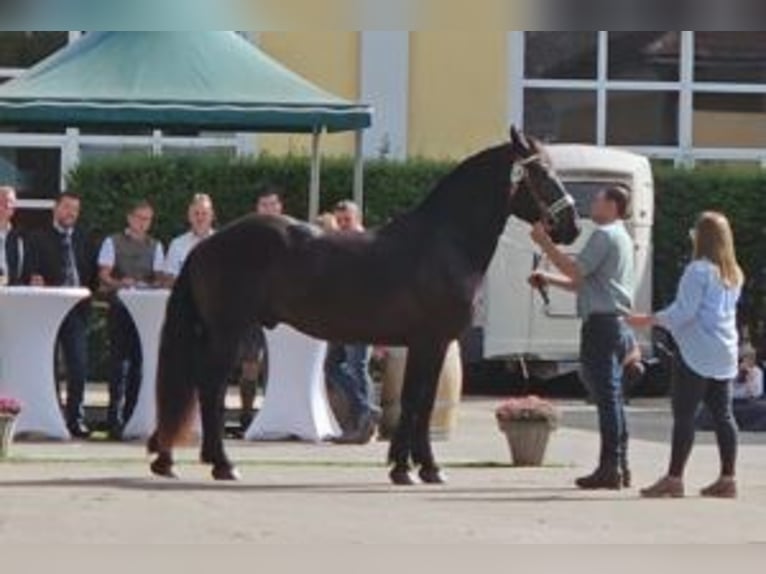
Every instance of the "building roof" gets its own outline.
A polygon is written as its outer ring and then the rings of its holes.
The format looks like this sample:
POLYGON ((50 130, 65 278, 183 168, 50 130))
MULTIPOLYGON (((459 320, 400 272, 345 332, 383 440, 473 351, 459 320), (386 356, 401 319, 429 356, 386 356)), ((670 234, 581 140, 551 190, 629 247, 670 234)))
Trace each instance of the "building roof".
POLYGON ((227 31, 195 31, 191 32, 90 32, 81 39, 51 56, 12 81, 0 86, 0 123, 13 125, 88 126, 110 127, 141 126, 162 129, 186 129, 265 132, 311 132, 319 128, 332 132, 368 128, 371 124, 372 112, 370 106, 345 100, 323 90, 285 67, 236 33, 227 31))

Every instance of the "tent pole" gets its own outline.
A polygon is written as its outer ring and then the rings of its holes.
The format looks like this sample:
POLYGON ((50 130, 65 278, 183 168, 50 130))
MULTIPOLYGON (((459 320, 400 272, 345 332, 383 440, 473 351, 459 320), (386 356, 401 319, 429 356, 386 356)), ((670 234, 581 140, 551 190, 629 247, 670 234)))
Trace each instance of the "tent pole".
POLYGON ((355 133, 355 152, 354 175, 354 182, 353 195, 354 201, 359 207, 362 213, 364 213, 364 145, 363 130, 357 130, 355 133))
POLYGON ((311 173, 309 203, 309 221, 314 221, 319 216, 320 204, 321 168, 321 128, 315 127, 312 137, 312 148, 311 173))

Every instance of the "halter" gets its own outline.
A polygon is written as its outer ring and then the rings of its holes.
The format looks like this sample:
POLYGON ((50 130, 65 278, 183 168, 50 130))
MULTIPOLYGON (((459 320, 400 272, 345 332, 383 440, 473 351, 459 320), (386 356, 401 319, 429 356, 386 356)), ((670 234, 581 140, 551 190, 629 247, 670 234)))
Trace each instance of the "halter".
MULTIPOLYGON (((545 202, 538 194, 536 189, 531 186, 529 190, 541 213, 551 221, 556 222, 562 213, 575 205, 574 199, 567 193, 561 198, 549 206, 545 202)), ((514 162, 511 169, 511 182, 514 195, 522 183, 529 178, 528 166, 534 163, 542 163, 542 158, 538 153, 525 159, 514 162)))

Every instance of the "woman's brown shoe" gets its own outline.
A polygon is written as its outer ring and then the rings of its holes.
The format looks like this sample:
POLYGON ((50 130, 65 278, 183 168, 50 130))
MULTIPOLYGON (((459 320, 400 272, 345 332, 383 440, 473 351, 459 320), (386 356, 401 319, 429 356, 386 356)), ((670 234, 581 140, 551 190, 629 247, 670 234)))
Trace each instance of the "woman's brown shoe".
POLYGON ((734 499, 738 498, 738 489, 735 479, 731 478, 722 477, 712 485, 706 488, 701 491, 701 496, 707 498, 734 499))
POLYGON ((641 497, 649 499, 677 499, 684 498, 685 494, 684 482, 680 479, 668 476, 661 479, 654 485, 641 491, 641 497))

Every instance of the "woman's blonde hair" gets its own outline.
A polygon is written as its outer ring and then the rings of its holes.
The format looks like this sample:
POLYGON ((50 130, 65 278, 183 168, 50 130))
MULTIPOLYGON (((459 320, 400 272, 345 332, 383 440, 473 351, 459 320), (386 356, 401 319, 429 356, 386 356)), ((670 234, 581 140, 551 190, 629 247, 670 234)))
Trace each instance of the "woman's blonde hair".
POLYGON ((730 288, 742 286, 744 282, 744 274, 737 260, 733 231, 728 219, 723 214, 716 212, 705 212, 698 218, 694 234, 694 260, 706 259, 713 263, 718 268, 721 280, 730 288))

